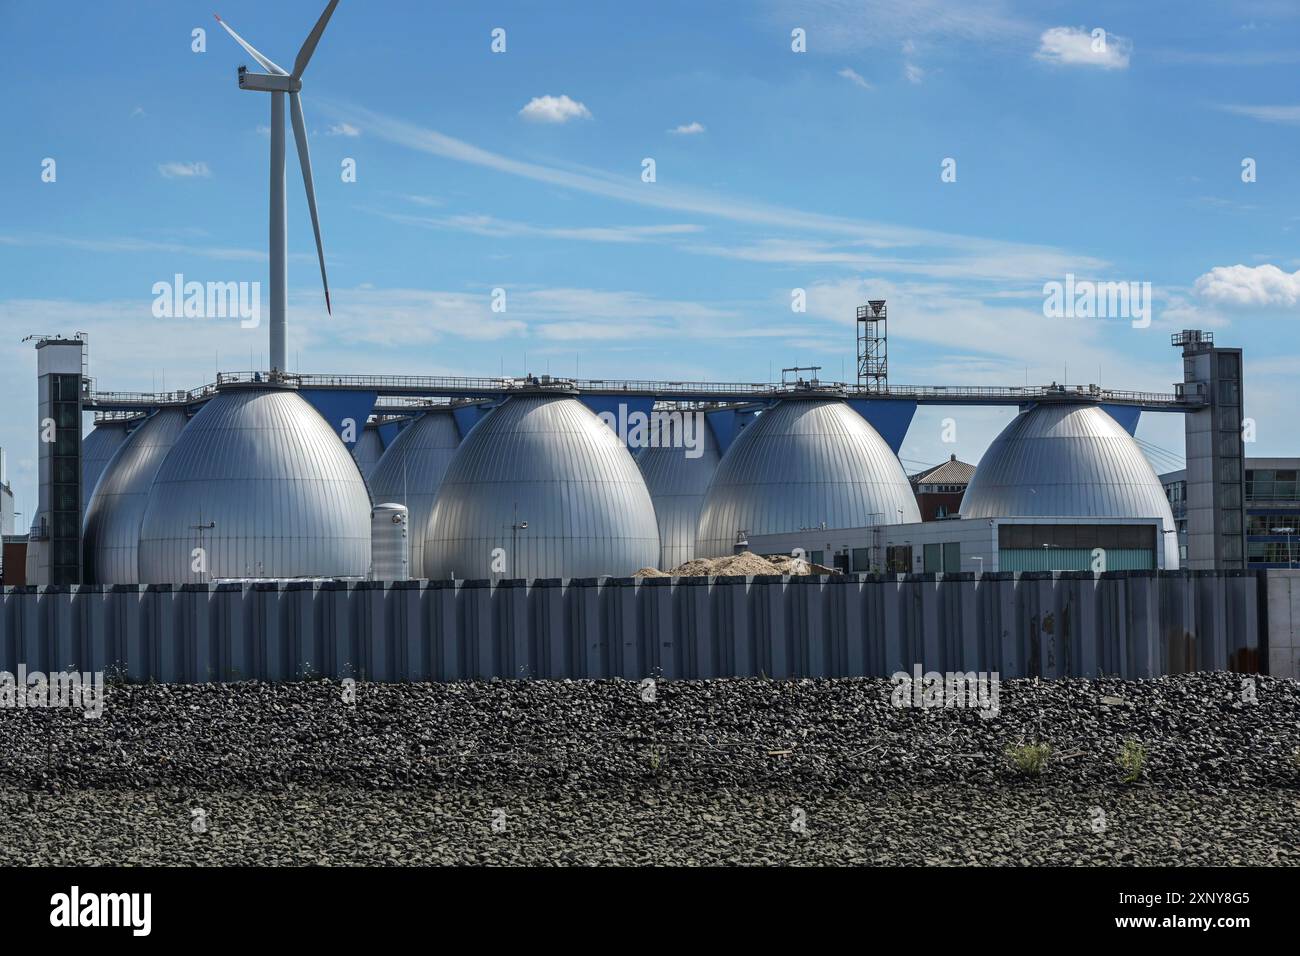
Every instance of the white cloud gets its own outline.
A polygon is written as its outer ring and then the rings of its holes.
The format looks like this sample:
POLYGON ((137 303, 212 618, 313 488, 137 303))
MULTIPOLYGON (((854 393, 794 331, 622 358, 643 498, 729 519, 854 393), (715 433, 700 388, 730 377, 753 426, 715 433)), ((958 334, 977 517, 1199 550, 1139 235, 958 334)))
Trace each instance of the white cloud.
POLYGON ((1060 65, 1094 66, 1105 70, 1128 68, 1132 44, 1128 39, 1103 32, 1094 37, 1094 32, 1081 27, 1053 27, 1043 32, 1040 38, 1040 46, 1034 57, 1040 60, 1060 65))
POLYGON ((644 242, 701 232, 703 227, 691 224, 671 224, 642 226, 632 225, 562 227, 541 226, 479 214, 463 214, 433 217, 381 212, 379 214, 392 221, 429 228, 462 231, 495 238, 539 238, 618 243, 644 242))
POLYGON ((190 178, 201 177, 205 178, 210 176, 210 170, 206 162, 170 162, 159 164, 158 171, 166 178, 190 178))
POLYGON ((1258 121, 1288 125, 1300 125, 1300 105, 1276 106, 1254 105, 1226 105, 1219 108, 1224 111, 1249 117, 1258 121))
POLYGON ((1300 272, 1288 273, 1271 263, 1252 267, 1237 265, 1215 267, 1197 279, 1193 290, 1205 299, 1223 305, 1254 307, 1278 307, 1293 308, 1300 304, 1300 272))
POLYGON ((670 133, 678 135, 695 135, 705 133, 706 127, 697 121, 690 122, 692 123, 680 125, 667 131, 670 133))
POLYGON ((575 119, 589 119, 593 116, 585 105, 572 99, 566 95, 558 96, 545 95, 531 99, 520 111, 520 115, 525 119, 536 122, 560 124, 575 119))
POLYGON ((922 83, 926 72, 920 67, 907 61, 904 65, 903 74, 908 81, 913 84, 918 84, 922 83))
POLYGON ((360 137, 360 129, 353 125, 346 122, 342 122, 328 127, 327 131, 328 135, 337 136, 356 137, 360 137))
MULTIPOLYGON (((98 239, 37 233, 21 234, 0 234, 0 246, 65 248, 88 252, 132 255, 146 253, 159 253, 196 256, 228 261, 266 261, 267 251, 229 247, 197 246, 178 242, 120 236, 98 239)), ((316 262, 314 253, 309 255, 292 255, 291 259, 316 262)))
POLYGON ((872 85, 863 77, 851 68, 846 67, 839 71, 837 75, 848 80, 863 89, 868 90, 873 89, 872 85))

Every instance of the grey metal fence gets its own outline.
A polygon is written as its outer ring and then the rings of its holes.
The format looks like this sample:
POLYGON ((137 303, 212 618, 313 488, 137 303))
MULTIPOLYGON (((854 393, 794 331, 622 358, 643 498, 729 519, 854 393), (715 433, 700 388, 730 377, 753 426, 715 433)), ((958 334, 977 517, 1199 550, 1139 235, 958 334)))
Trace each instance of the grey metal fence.
POLYGON ((1137 677, 1204 669, 1261 670, 1267 658, 1260 573, 1192 572, 1039 573, 878 576, 533 580, 529 581, 293 582, 220 585, 10 588, 0 592, 0 671, 106 670, 140 681, 285 680, 313 676, 442 681, 477 678, 713 677, 739 675, 783 677, 886 676, 898 670, 997 671, 1003 678, 1114 675, 1137 677))

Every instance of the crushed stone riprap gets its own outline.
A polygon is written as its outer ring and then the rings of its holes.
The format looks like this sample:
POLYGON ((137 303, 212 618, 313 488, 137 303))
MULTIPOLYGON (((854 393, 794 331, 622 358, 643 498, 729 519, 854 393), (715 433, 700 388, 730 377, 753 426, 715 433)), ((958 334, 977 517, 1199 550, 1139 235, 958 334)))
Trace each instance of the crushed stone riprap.
POLYGON ((1296 864, 1300 856, 1300 682, 1230 674, 1196 674, 1145 680, 1005 681, 992 716, 964 707, 898 707, 891 680, 513 681, 444 684, 306 683, 110 686, 101 719, 66 710, 0 710, 0 863, 871 863, 1296 864))

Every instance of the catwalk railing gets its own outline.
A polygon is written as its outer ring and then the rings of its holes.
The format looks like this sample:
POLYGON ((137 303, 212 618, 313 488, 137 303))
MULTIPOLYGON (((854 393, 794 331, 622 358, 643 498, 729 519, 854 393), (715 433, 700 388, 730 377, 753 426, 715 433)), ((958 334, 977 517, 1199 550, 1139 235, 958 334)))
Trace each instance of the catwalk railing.
POLYGON ((129 587, 11 588, 0 592, 0 671, 104 670, 128 680, 181 682, 348 677, 395 681, 500 678, 704 678, 736 675, 786 677, 886 676, 899 670, 996 671, 1002 676, 1149 676, 1203 669, 1259 671, 1266 663, 1264 576, 1255 572, 1119 572, 1102 575, 1059 572, 940 575, 651 579, 590 579, 519 581, 308 582, 129 587))
MULTIPOLYGON (((1185 411, 1205 404, 1205 395, 1106 389, 1096 385, 962 386, 891 385, 884 391, 844 382, 754 383, 589 379, 553 377, 476 377, 281 373, 274 379, 304 388, 372 391, 387 398, 489 399, 544 387, 598 395, 618 394, 632 398, 719 403, 772 400, 803 394, 822 394, 869 400, 909 400, 922 404, 973 405, 1021 404, 1029 402, 1107 403, 1160 411, 1185 411)), ((83 402, 87 410, 102 412, 138 412, 169 404, 191 405, 211 398, 222 385, 269 382, 267 372, 219 372, 217 381, 187 390, 153 393, 101 391, 92 378, 84 381, 83 402)))

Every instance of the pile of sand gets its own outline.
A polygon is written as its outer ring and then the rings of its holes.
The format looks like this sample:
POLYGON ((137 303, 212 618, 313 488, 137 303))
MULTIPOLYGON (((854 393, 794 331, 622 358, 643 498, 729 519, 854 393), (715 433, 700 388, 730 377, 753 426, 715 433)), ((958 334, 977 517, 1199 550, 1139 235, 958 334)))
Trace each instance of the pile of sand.
POLYGON ((786 555, 760 556, 747 551, 740 554, 711 559, 693 559, 667 572, 651 568, 644 568, 636 572, 635 578, 665 577, 738 576, 777 575, 825 575, 837 573, 835 570, 786 555))

